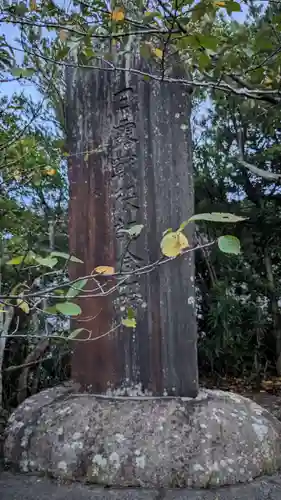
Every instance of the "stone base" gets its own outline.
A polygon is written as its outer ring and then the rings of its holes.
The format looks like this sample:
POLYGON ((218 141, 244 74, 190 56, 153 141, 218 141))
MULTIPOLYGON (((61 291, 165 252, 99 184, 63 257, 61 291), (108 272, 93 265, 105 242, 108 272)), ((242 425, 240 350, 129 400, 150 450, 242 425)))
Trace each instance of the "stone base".
POLYGON ((6 431, 5 448, 5 462, 23 472, 42 473, 66 480, 78 480, 100 485, 160 488, 204 488, 248 482, 264 474, 272 474, 281 468, 281 423, 268 412, 250 400, 232 393, 206 390, 200 392, 196 399, 182 398, 152 398, 146 397, 130 398, 94 396, 89 394, 79 394, 74 386, 68 385, 46 390, 26 400, 10 417, 6 431))

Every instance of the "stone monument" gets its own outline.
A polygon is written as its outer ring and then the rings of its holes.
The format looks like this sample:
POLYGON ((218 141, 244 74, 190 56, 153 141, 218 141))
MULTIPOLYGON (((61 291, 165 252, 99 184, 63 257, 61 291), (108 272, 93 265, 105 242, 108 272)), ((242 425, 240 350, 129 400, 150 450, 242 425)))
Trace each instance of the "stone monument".
MULTIPOLYGON (((192 145, 190 131, 190 96, 186 87, 173 87, 166 83, 146 81, 138 76, 122 73, 86 71, 79 79, 73 71, 69 73, 69 141, 71 152, 69 173, 70 187, 70 247, 72 252, 83 261, 85 265, 77 264, 70 269, 72 278, 90 274, 97 265, 112 266, 116 271, 129 272, 158 261, 161 256, 160 245, 162 234, 169 227, 175 229, 193 213, 192 145), (136 225, 144 225, 141 234, 132 242, 125 231, 136 225)), ((124 327, 94 343, 76 343, 73 358, 73 379, 89 391, 104 393, 111 390, 117 394, 138 394, 186 396, 195 397, 198 391, 194 277, 193 252, 166 265, 159 266, 154 271, 132 276, 112 295, 82 301, 83 316, 76 327, 85 327, 84 316, 93 317, 87 324, 94 338, 100 336, 111 329, 129 306, 136 311, 137 328, 133 332, 124 327)))
MULTIPOLYGON (((76 479, 107 486, 166 487, 209 487, 246 482, 265 473, 272 473, 279 469, 281 460, 280 441, 281 424, 265 410, 243 397, 219 391, 198 391, 193 252, 146 273, 130 275, 113 293, 78 300, 84 313, 76 322, 77 327, 86 327, 92 334, 88 341, 74 343, 72 374, 73 383, 48 390, 26 400, 10 418, 6 434, 5 455, 7 463, 29 472, 48 473, 57 478, 76 479), (125 327, 114 328, 129 306, 136 312, 137 325, 134 331, 125 327)), ((135 56, 132 66, 127 57, 123 62, 123 71, 69 69, 67 76, 67 85, 70 200, 69 216, 70 251, 85 263, 71 266, 71 278, 91 274, 97 266, 110 266, 121 272, 135 271, 159 260, 161 234, 169 227, 175 229, 193 213, 192 157, 190 130, 190 95, 187 87, 144 78, 130 71, 131 66, 144 73, 143 65, 135 56), (137 238, 128 239, 128 230, 136 225, 144 227, 137 238)), ((173 77, 182 76, 181 67, 174 64, 173 77)), ((111 277, 105 287, 116 282, 111 277)))

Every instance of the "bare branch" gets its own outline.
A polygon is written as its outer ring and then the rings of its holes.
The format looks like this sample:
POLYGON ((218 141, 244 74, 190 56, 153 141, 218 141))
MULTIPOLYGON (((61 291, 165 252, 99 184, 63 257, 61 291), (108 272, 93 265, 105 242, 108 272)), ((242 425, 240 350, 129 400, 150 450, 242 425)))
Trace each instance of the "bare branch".
MULTIPOLYGON (((21 299, 25 299, 39 297, 46 297, 50 298, 50 293, 58 289, 65 288, 70 286, 84 279, 103 278, 110 279, 119 277, 120 281, 108 290, 104 291, 100 291, 100 284, 98 288, 99 293, 86 295, 86 290, 83 295, 85 297, 103 297, 111 294, 122 284, 128 279, 133 276, 139 276, 150 273, 160 266, 183 256, 198 249, 210 247, 216 243, 216 240, 202 245, 197 245, 182 251, 180 255, 173 257, 162 258, 155 262, 144 266, 140 268, 136 268, 128 272, 119 272, 109 275, 99 274, 99 273, 82 276, 74 280, 55 285, 44 290, 30 293, 22 293, 21 299)), ((18 295, 9 295, 5 296, 0 296, 0 301, 2 301, 17 299, 18 295)), ((55 294, 54 297, 58 298, 55 294)))

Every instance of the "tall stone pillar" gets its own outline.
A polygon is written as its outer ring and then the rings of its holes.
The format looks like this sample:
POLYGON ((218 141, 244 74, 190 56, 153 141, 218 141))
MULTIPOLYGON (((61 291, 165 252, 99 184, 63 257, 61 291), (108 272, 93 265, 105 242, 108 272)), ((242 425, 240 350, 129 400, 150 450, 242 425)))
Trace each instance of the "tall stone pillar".
MULTIPOLYGON (((67 123, 68 129, 70 197, 69 216, 70 251, 85 264, 72 264, 70 272, 73 279, 91 273, 96 266, 113 266, 116 271, 126 272, 157 261, 161 257, 160 244, 163 232, 170 227, 177 229, 181 222, 193 214, 193 189, 190 121, 191 106, 189 90, 185 87, 146 79, 128 72, 112 72, 104 70, 69 69, 67 73, 67 123), (129 244, 128 234, 122 231, 140 223, 145 227, 139 236, 129 244)), ((72 377, 86 390, 97 393, 171 395, 196 397, 198 389, 193 255, 189 253, 185 256, 155 268, 152 272, 131 277, 113 294, 104 297, 79 299, 83 314, 75 323, 75 327, 85 327, 90 330, 92 338, 103 336, 97 341, 75 342, 72 366, 72 377), (137 325, 135 331, 122 326, 109 335, 101 336, 113 328, 129 306, 136 311, 137 325)), ((173 76, 183 76, 175 65, 173 76)), ((134 60, 134 67, 142 68, 141 63, 134 60)), ((88 287, 96 288, 91 280, 88 287)))

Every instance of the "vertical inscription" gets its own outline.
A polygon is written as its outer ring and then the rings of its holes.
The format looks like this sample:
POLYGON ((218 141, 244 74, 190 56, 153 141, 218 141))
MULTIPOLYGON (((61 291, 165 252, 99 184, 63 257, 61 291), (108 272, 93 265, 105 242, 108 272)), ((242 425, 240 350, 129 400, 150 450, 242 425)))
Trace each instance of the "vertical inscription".
MULTIPOLYGON (((116 250, 117 270, 123 272, 130 272, 137 267, 144 265, 143 259, 137 255, 136 244, 123 229, 129 229, 136 224, 140 223, 140 213, 139 198, 137 188, 138 184, 136 148, 137 143, 136 130, 136 125, 133 112, 134 96, 132 88, 125 88, 118 92, 114 96, 114 118, 115 118, 112 155, 112 167, 114 202, 115 209, 114 214, 114 224, 116 239, 116 250)), ((118 295, 114 301, 114 305, 117 315, 121 314, 129 307, 136 309, 143 304, 143 300, 140 289, 140 285, 137 277, 132 275, 125 284, 120 286, 118 295)))

